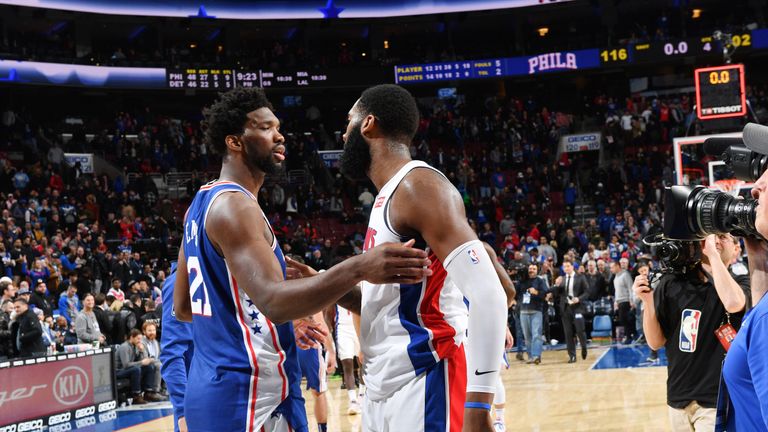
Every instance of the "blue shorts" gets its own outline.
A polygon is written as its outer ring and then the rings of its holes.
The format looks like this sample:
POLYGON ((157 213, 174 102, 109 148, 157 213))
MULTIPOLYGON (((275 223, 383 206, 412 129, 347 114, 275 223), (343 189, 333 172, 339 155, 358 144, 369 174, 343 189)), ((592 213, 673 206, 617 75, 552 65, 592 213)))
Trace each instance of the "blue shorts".
POLYGON ((321 393, 327 391, 326 363, 321 349, 314 348, 306 350, 298 349, 299 362, 303 377, 307 379, 307 384, 306 388, 321 393))

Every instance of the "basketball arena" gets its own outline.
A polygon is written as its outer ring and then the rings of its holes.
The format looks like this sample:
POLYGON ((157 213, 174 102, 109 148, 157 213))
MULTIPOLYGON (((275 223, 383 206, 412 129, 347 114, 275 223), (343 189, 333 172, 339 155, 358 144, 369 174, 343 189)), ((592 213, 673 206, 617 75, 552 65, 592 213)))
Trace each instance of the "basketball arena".
POLYGON ((768 66, 768 3, 707 0, 408 0, 190 1, 0 0, 0 432, 48 431, 483 432, 522 431, 768 431, 768 306, 761 300, 768 285, 768 66))

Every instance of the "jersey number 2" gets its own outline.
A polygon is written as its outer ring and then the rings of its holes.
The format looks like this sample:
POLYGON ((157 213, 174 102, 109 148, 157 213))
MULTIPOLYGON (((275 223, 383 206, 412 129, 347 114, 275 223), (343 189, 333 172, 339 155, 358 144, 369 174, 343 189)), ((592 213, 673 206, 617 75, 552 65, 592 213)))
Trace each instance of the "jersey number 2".
POLYGON ((187 262, 188 272, 191 279, 190 290, 191 304, 191 308, 193 315, 199 315, 208 317, 212 316, 209 295, 202 276, 199 260, 197 256, 189 256, 187 262))

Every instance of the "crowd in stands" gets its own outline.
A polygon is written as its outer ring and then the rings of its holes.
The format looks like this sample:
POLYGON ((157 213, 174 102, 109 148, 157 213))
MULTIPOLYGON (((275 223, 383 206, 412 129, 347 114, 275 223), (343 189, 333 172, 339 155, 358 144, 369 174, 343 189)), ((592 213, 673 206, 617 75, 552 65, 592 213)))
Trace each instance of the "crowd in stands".
MULTIPOLYGON (((82 129, 65 143, 55 126, 39 124, 14 112, 4 112, 2 152, 23 151, 26 164, 0 157, 0 200, 3 209, 0 224, 0 274, 5 275, 0 322, 0 357, 9 357, 22 352, 10 333, 12 300, 28 292, 31 309, 45 323, 42 337, 56 350, 82 341, 121 344, 148 319, 156 321, 160 289, 168 270, 169 250, 179 237, 180 213, 187 202, 161 197, 149 174, 198 169, 186 186, 189 198, 217 172, 218 156, 202 144, 198 121, 149 115, 149 110, 138 114, 118 113, 112 124, 88 138, 82 129), (132 178, 96 176, 64 163, 63 152, 99 151, 132 178), (99 331, 89 327, 93 310, 99 331)), ((640 240, 649 233, 660 230, 663 186, 672 182, 671 139, 697 129, 690 96, 616 98, 599 94, 584 99, 583 110, 571 113, 552 111, 534 98, 488 98, 482 106, 468 106, 461 100, 437 100, 421 104, 422 120, 410 153, 442 170, 463 195, 468 218, 482 240, 492 245, 513 276, 533 262, 550 287, 555 283, 563 261, 571 261, 580 273, 591 267, 605 276, 591 298, 613 297, 611 262, 620 270, 632 270, 641 255, 649 253, 640 240), (591 128, 603 132, 602 151, 571 153, 559 152, 560 136, 591 128)), ((288 170, 305 172, 301 181, 286 181, 286 177, 270 178, 259 196, 286 253, 302 256, 315 268, 328 268, 335 260, 361 252, 366 219, 376 193, 371 184, 352 182, 324 164, 316 152, 334 142, 326 132, 288 135, 288 170)), ((750 89, 749 99, 757 112, 764 112, 766 101, 764 89, 750 89)))

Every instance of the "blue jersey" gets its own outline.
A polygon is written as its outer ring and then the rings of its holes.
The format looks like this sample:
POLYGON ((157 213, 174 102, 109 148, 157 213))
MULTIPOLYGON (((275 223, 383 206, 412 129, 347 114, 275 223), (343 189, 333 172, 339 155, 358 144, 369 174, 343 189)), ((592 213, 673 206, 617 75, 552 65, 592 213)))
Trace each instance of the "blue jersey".
POLYGON ((194 352, 192 340, 192 325, 188 323, 177 320, 173 308, 173 302, 174 284, 176 279, 175 264, 174 262, 171 274, 165 281, 162 288, 163 309, 162 320, 161 352, 159 358, 162 363, 161 374, 167 385, 174 413, 174 430, 178 432, 178 421, 180 417, 184 417, 184 396, 186 392, 187 376, 194 352))
MULTIPOLYGON (((190 295, 193 318, 192 334, 195 351, 189 373, 185 403, 185 414, 190 430, 256 431, 276 412, 286 417, 295 431, 306 430, 307 421, 300 389, 301 372, 298 363, 292 323, 274 324, 262 314, 244 291, 240 289, 225 260, 216 250, 207 236, 205 226, 208 210, 217 197, 224 193, 241 193, 256 201, 256 197, 240 185, 232 182, 216 181, 201 187, 190 206, 185 219, 183 245, 189 277, 190 295)), ((285 277, 285 258, 273 234, 272 249, 285 277)))

